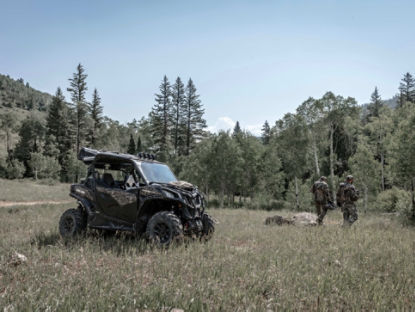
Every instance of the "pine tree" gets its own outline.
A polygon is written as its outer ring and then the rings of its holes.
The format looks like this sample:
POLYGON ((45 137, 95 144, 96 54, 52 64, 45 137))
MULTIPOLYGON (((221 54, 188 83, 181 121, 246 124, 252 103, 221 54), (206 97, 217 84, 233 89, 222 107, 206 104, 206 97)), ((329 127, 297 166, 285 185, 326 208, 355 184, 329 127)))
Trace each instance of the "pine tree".
POLYGON ((159 155, 161 160, 166 160, 169 148, 170 142, 169 138, 171 131, 171 90, 170 83, 165 75, 159 88, 160 92, 159 94, 156 94, 156 104, 154 105, 150 114, 150 120, 152 136, 155 146, 156 151, 159 155))
POLYGON ((85 94, 88 88, 86 82, 87 75, 82 65, 78 63, 77 70, 69 80, 70 82, 70 86, 67 90, 71 95, 72 104, 74 108, 75 112, 75 118, 74 122, 75 126, 75 135, 76 133, 75 143, 76 153, 79 153, 81 142, 85 136, 86 125, 87 109, 85 94))
POLYGON ((136 145, 132 134, 130 134, 130 139, 127 151, 128 154, 130 154, 134 155, 136 152, 136 145))
POLYGON ((39 120, 32 116, 28 116, 22 123, 19 132, 19 141, 16 146, 14 151, 14 155, 19 161, 23 162, 26 168, 26 176, 31 176, 32 172, 29 162, 31 158, 31 153, 40 152, 40 148, 41 144, 44 134, 44 128, 39 120))
POLYGON ((412 75, 408 72, 407 72, 402 79, 399 87, 400 95, 399 102, 399 106, 402 107, 403 106, 405 102, 410 102, 415 103, 415 80, 412 75))
POLYGON ((62 170, 61 173, 61 179, 65 182, 67 179, 66 175, 67 169, 65 165, 65 160, 70 152, 72 148, 71 132, 69 120, 69 108, 65 102, 65 99, 60 88, 58 87, 48 111, 48 114, 46 118, 46 138, 44 154, 47 156, 52 156, 57 158, 62 170))
POLYGON ((95 87, 93 94, 92 102, 88 105, 89 110, 92 121, 92 126, 90 130, 89 140, 88 140, 91 146, 95 147, 99 130, 102 124, 103 116, 102 117, 103 111, 103 109, 101 105, 101 99, 96 88, 95 87))
POLYGON ((270 140, 271 134, 271 129, 267 121, 266 120, 262 128, 262 136, 261 136, 263 144, 266 145, 268 145, 270 140))
POLYGON ((174 150, 174 154, 179 154, 180 147, 183 143, 183 120, 184 114, 183 110, 185 106, 185 90, 184 85, 178 76, 175 83, 172 87, 172 118, 173 122, 172 135, 172 139, 174 150))
POLYGON ((379 117, 379 112, 381 108, 383 105, 383 103, 377 87, 375 87, 375 89, 373 93, 371 95, 371 101, 367 108, 367 113, 366 118, 367 122, 371 117, 379 117))
POLYGON ((194 148, 196 142, 200 140, 204 135, 204 129, 207 127, 205 119, 203 118, 204 110, 198 95, 197 90, 192 80, 193 79, 189 79, 186 88, 185 100, 183 108, 183 121, 185 129, 185 154, 189 155, 190 151, 194 148))
POLYGON ((242 133, 242 132, 239 121, 236 121, 236 123, 234 127, 232 135, 235 137, 236 136, 242 133))

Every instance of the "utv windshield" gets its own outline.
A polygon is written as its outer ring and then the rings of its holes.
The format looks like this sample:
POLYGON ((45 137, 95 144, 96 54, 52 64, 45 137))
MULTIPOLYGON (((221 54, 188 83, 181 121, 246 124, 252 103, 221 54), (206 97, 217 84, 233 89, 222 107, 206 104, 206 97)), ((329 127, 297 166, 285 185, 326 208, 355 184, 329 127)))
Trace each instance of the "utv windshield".
POLYGON ((152 163, 142 162, 141 165, 142 172, 148 182, 165 183, 167 183, 177 181, 176 177, 174 175, 168 166, 163 164, 152 163))

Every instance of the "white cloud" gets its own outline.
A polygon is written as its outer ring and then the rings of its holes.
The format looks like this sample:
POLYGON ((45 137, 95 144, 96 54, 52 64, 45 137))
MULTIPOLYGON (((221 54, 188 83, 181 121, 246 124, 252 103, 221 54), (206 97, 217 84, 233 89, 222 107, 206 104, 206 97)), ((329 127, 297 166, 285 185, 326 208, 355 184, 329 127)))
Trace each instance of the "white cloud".
POLYGON ((262 124, 258 124, 254 125, 247 125, 245 128, 247 131, 256 136, 260 136, 261 134, 262 124))
MULTIPOLYGON (((230 117, 225 116, 223 117, 219 117, 213 126, 208 126, 208 131, 212 132, 213 133, 217 133, 222 130, 224 131, 231 130, 231 131, 234 129, 236 122, 231 119, 230 117)), ((245 125, 247 126, 241 125, 242 129, 247 131, 256 136, 259 136, 261 133, 262 124, 258 124, 254 125, 245 125)))

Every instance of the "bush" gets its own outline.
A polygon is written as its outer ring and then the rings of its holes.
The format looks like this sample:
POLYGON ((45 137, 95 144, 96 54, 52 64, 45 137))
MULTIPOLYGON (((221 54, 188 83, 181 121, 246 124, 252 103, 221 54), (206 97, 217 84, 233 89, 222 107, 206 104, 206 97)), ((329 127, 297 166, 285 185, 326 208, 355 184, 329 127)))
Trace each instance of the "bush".
POLYGON ((412 206, 412 195, 410 192, 406 192, 405 191, 406 195, 399 198, 396 204, 396 208, 397 210, 401 215, 405 217, 406 221, 410 221, 410 223, 414 225, 415 223, 414 212, 412 206))
POLYGON ((376 210, 384 212, 403 212, 409 209, 410 211, 411 203, 411 196, 410 192, 408 192, 402 189, 396 187, 392 188, 380 193, 377 198, 376 203, 376 210))
POLYGON ((57 159, 53 157, 45 156, 40 153, 31 153, 31 158, 29 164, 31 168, 35 175, 35 179, 45 179, 43 178, 58 179, 61 168, 57 159))
POLYGON ((25 172, 25 165, 17 160, 13 160, 11 161, 7 161, 6 166, 1 168, 2 174, 1 172, 2 177, 4 177, 8 179, 18 179, 22 178, 25 172))
MULTIPOLYGON (((239 199, 235 198, 235 202, 233 204, 227 201, 227 197, 224 198, 224 202, 223 204, 224 208, 244 208, 254 210, 265 210, 269 211, 274 210, 280 210, 288 208, 286 201, 273 199, 272 196, 264 194, 257 194, 254 199, 247 198, 245 201, 239 202, 239 199)), ((211 196, 207 206, 210 208, 220 208, 220 203, 219 199, 215 196, 211 196)))
POLYGON ((287 208, 286 202, 282 200, 277 200, 268 195, 258 195, 256 198, 247 203, 247 207, 248 209, 259 210, 265 210, 269 211, 274 210, 281 210, 287 208))

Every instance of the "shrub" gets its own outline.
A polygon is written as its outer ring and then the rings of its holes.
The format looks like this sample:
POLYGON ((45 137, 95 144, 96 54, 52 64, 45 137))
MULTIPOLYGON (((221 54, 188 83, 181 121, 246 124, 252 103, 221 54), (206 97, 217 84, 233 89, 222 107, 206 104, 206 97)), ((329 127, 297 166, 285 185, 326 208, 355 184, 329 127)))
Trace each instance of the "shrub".
POLYGON ((7 161, 6 166, 2 168, 2 176, 9 179, 17 179, 22 178, 25 172, 25 167, 23 163, 22 163, 17 160, 10 160, 12 161, 7 161))
POLYGON ((376 203, 376 208, 378 211, 389 212, 395 212, 399 211, 403 212, 411 206, 411 194, 405 190, 395 187, 392 188, 380 193, 377 198, 376 203))
POLYGON ((31 168, 35 175, 35 179, 43 179, 45 178, 58 179, 61 168, 57 159, 53 157, 45 156, 40 153, 31 153, 31 158, 29 164, 31 168))
POLYGON ((262 194, 263 195, 259 195, 254 199, 252 200, 247 203, 247 207, 248 209, 259 210, 265 210, 269 211, 274 210, 281 210, 288 207, 286 207, 286 203, 285 201, 273 199, 271 196, 262 194))

